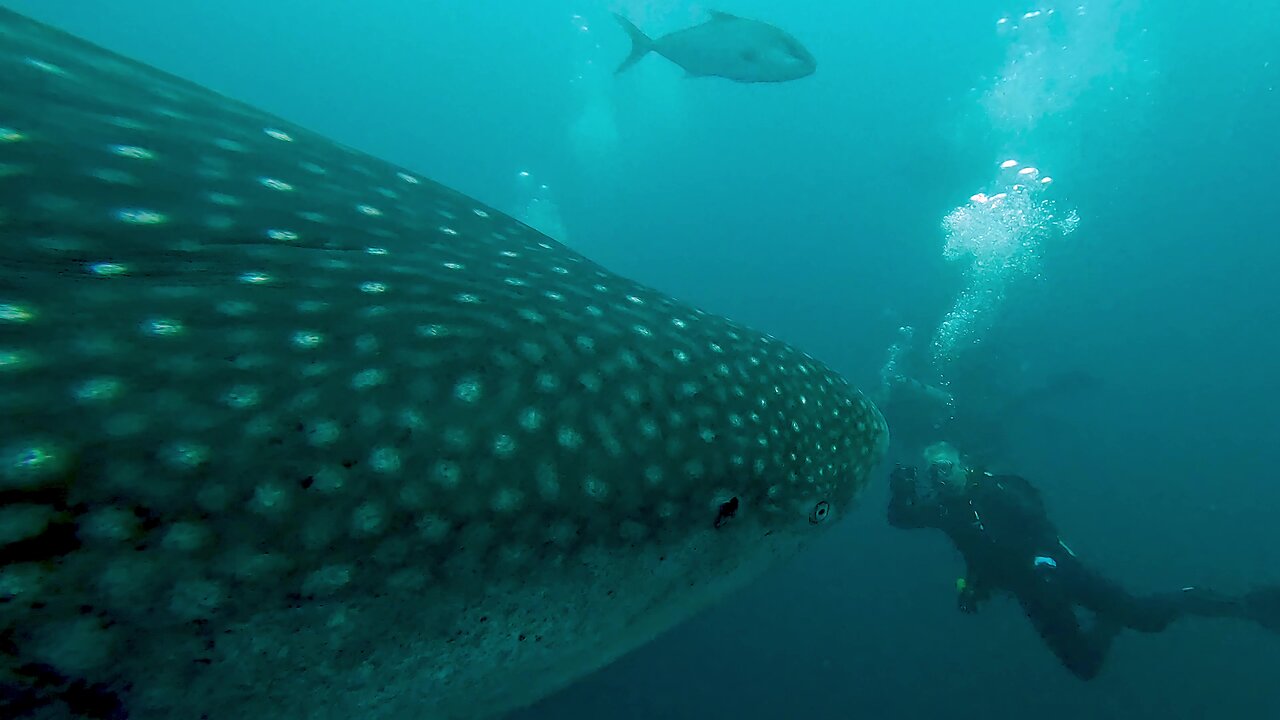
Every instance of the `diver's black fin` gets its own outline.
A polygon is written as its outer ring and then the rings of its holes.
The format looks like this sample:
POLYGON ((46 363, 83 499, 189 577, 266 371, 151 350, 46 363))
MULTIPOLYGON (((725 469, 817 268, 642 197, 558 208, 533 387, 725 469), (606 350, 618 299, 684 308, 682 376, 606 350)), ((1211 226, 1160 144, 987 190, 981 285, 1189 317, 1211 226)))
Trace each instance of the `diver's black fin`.
POLYGON ((1251 620, 1264 628, 1276 632, 1280 632, 1280 586, 1263 586, 1252 590, 1244 596, 1245 614, 1245 619, 1251 620))
POLYGON ((653 41, 642 31, 628 19, 619 14, 613 13, 622 28, 626 30, 632 41, 632 48, 630 53, 618 67, 614 74, 620 74, 629 68, 653 50, 653 41))

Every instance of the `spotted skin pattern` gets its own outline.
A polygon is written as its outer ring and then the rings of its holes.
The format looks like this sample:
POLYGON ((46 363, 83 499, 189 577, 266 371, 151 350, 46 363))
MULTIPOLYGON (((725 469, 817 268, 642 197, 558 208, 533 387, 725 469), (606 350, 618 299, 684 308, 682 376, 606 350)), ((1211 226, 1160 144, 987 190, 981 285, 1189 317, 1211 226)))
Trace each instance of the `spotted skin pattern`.
POLYGON ((0 11, 0 504, 0 716, 45 718, 470 718, 495 716, 538 699, 646 641, 790 556, 849 506, 882 454, 887 432, 875 407, 825 366, 785 344, 610 273, 547 237, 454 191, 276 118, 6 11, 0 11))

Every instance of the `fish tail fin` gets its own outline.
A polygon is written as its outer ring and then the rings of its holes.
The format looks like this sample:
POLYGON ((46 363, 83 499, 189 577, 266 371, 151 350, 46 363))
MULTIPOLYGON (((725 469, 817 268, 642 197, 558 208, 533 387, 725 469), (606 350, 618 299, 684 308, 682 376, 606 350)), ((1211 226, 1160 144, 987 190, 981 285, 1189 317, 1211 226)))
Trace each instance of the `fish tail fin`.
POLYGON ((653 41, 647 35, 628 19, 614 12, 614 17, 631 38, 632 46, 630 54, 616 69, 615 74, 620 74, 629 68, 654 49, 653 41))

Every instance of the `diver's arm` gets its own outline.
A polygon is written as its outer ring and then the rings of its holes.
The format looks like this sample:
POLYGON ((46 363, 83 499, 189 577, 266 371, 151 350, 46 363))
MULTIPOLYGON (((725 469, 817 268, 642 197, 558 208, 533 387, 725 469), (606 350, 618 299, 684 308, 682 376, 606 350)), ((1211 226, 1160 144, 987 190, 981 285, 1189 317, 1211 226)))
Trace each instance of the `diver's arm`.
POLYGON ((937 504, 923 499, 918 492, 916 474, 916 468, 910 467, 896 466, 890 477, 890 488, 891 494, 888 506, 888 521, 892 526, 904 529, 936 527, 941 513, 937 504))

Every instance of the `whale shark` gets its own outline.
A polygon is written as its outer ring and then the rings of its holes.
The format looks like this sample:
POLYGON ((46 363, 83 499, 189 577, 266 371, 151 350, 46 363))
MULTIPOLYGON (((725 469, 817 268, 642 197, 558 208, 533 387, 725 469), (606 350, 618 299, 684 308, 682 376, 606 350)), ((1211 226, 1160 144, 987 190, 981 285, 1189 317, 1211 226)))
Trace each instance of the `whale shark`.
POLYGON ((798 552, 848 511, 885 450, 887 427, 874 405, 828 366, 783 342, 619 276, 505 214, 398 165, 368 156, 286 121, 9 11, 0 9, 0 714, 6 718, 439 719, 495 717, 536 701, 664 632, 798 552))

